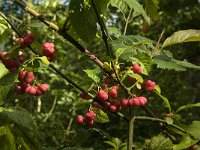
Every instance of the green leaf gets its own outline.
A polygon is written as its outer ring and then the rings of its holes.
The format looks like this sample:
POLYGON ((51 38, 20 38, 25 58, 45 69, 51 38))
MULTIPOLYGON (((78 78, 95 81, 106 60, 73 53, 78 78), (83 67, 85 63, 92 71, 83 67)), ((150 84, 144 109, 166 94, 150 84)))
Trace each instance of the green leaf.
POLYGON ((162 46, 162 48, 172 45, 186 42, 199 41, 200 41, 200 30, 190 29, 186 30, 184 30, 178 31, 176 32, 165 40, 162 46))
POLYGON ((4 65, 0 62, 0 79, 6 74, 9 72, 8 69, 6 69, 4 65))
POLYGON ((113 27, 109 26, 111 27, 107 27, 107 28, 111 35, 113 34, 114 36, 118 38, 118 36, 119 38, 122 34, 119 28, 113 27))
POLYGON ((165 119, 168 125, 173 124, 173 119, 170 117, 166 117, 166 119, 165 119))
POLYGON ((150 24, 150 19, 147 15, 144 9, 140 3, 136 0, 125 0, 127 4, 128 4, 130 8, 134 10, 135 13, 140 14, 142 15, 148 24, 150 24))
POLYGON ((40 28, 44 25, 43 24, 40 20, 36 19, 32 19, 34 20, 31 20, 30 27, 39 28, 40 28))
POLYGON ((9 108, 8 109, 4 109, 1 113, 0 111, 0 117, 4 117, 8 119, 10 122, 18 124, 20 126, 29 130, 32 130, 33 131, 35 127, 35 124, 33 119, 29 113, 23 109, 9 108))
POLYGON ((117 49, 115 55, 116 55, 116 59, 117 61, 122 54, 123 54, 126 49, 127 48, 121 48, 117 49))
POLYGON ((190 108, 196 107, 200 107, 200 103, 195 103, 197 104, 189 104, 182 106, 177 109, 175 113, 178 113, 183 110, 190 108))
POLYGON ((41 56, 43 57, 36 57, 36 59, 40 59, 44 64, 49 65, 50 63, 47 58, 46 56, 41 56))
POLYGON ((88 2, 89 1, 81 0, 73 0, 71 1, 70 2, 69 8, 70 12, 69 17, 74 30, 80 37, 83 40, 87 42, 88 42, 95 38, 97 30, 96 17, 93 9, 88 2))
POLYGON ((12 86, 13 85, 7 85, 5 86, 0 86, 0 106, 3 105, 6 100, 7 95, 9 91, 12 86))
POLYGON ((191 125, 187 126, 185 130, 188 132, 197 139, 200 140, 200 121, 193 121, 191 125))
POLYGON ((108 115, 104 112, 103 111, 103 110, 96 108, 92 108, 92 110, 96 113, 96 117, 94 118, 95 122, 100 123, 104 123, 109 122, 109 120, 108 115))
POLYGON ((157 65, 158 68, 172 70, 172 69, 176 71, 186 71, 186 68, 182 66, 181 66, 176 63, 172 61, 171 60, 171 59, 156 58, 153 58, 153 63, 157 65))
POLYGON ((147 149, 150 150, 171 150, 173 149, 173 145, 171 140, 168 138, 166 138, 162 135, 157 135, 159 136, 156 136, 150 139, 151 140, 146 140, 145 142, 147 146, 147 149))
POLYGON ((4 16, 6 18, 3 13, 0 12, 0 36, 5 32, 7 28, 10 28, 10 26, 7 22, 2 16, 4 16))
POLYGON ((187 68, 196 69, 200 70, 200 66, 198 66, 186 61, 187 60, 179 61, 181 60, 172 59, 172 61, 181 66, 187 68))
POLYGON ((168 108, 168 109, 171 114, 171 107, 169 101, 166 97, 162 96, 161 94, 156 91, 154 91, 157 95, 161 97, 161 98, 164 102, 165 103, 167 108, 168 108))
POLYGON ((95 6, 97 7, 98 11, 99 13, 100 11, 100 17, 102 13, 103 14, 105 15, 106 13, 107 7, 110 0, 94 0, 95 6))
POLYGON ((194 143, 195 145, 198 141, 199 140, 195 140, 191 139, 191 137, 187 135, 185 136, 184 136, 179 144, 175 144, 173 147, 173 150, 181 150, 186 149, 193 145, 194 143))
POLYGON ((125 15, 128 9, 128 4, 123 0, 111 0, 110 3, 112 6, 118 8, 123 14, 124 15, 125 15))
POLYGON ((158 10, 159 6, 158 8, 158 0, 145 0, 145 4, 146 12, 152 20, 156 20, 157 19, 159 15, 158 10))
POLYGON ((155 89, 158 94, 161 94, 161 90, 159 85, 157 85, 156 84, 155 89))
POLYGON ((87 76, 93 80, 93 81, 97 83, 100 82, 100 78, 96 75, 100 73, 100 72, 99 68, 96 68, 91 70, 89 69, 84 70, 85 73, 86 71, 87 76))
POLYGON ((8 127, 4 127, 6 134, 5 134, 1 136, 0 137, 0 142, 1 140, 0 145, 1 150, 16 150, 16 147, 14 137, 9 128, 8 127))

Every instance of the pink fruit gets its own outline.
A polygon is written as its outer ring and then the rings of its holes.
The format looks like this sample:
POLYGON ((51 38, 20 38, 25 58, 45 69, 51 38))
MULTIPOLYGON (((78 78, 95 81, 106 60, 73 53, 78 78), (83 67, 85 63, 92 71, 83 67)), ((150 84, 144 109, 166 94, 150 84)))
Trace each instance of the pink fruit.
POLYGON ((93 120, 95 118, 96 114, 94 111, 91 110, 89 111, 85 114, 85 118, 89 120, 93 120))
POLYGON ((80 97, 84 99, 89 100, 91 99, 91 96, 86 93, 82 92, 80 93, 80 97))
POLYGON ((108 99, 108 95, 104 90, 100 90, 97 94, 96 96, 98 100, 102 101, 106 101, 108 99))
POLYGON ((147 101, 146 97, 142 96, 141 96, 139 97, 138 97, 140 105, 140 106, 144 106, 147 102, 147 101))
POLYGON ((11 58, 8 57, 4 59, 3 63, 7 69, 14 68, 18 69, 19 65, 19 63, 15 60, 14 60, 11 58))
POLYGON ((110 102, 105 102, 105 104, 108 108, 111 104, 110 102))
POLYGON ((35 77, 33 72, 28 71, 24 74, 23 81, 27 83, 32 83, 34 81, 35 77))
POLYGON ((109 92, 109 95, 114 99, 116 99, 118 96, 118 87, 117 86, 113 86, 113 88, 112 86, 109 92))
POLYGON ((121 107, 123 108, 127 108, 128 106, 128 100, 124 98, 120 100, 121 107))
POLYGON ((50 62, 55 60, 56 59, 56 55, 54 54, 50 54, 52 55, 47 56, 47 58, 50 62))
POLYGON ((77 120, 78 124, 82 125, 84 122, 84 117, 82 115, 78 115, 77 118, 77 120))
POLYGON ((5 52, 0 52, 0 60, 2 61, 6 58, 4 58, 7 53, 8 52, 3 51, 5 52))
POLYGON ((48 92, 48 85, 46 84, 40 84, 38 87, 39 90, 43 93, 44 93, 48 92))
POLYGON ((133 98, 128 101, 128 106, 132 107, 135 106, 140 106, 140 102, 138 98, 138 97, 134 98, 133 98))
POLYGON ((50 56, 54 54, 55 50, 54 47, 54 43, 43 43, 42 47, 44 55, 46 56, 50 56))
POLYGON ((110 105, 109 108, 111 112, 116 112, 117 111, 117 107, 114 105, 110 105))
POLYGON ((166 117, 171 117, 171 114, 165 114, 166 117))
POLYGON ((24 77, 26 72, 28 71, 24 70, 22 72, 21 70, 18 74, 18 80, 22 82, 24 81, 24 77))
POLYGON ((109 84, 113 83, 113 80, 108 76, 106 76, 103 80, 103 81, 105 84, 109 84))
POLYGON ((146 92, 150 92, 154 90, 155 88, 155 84, 156 86, 155 82, 154 82, 150 80, 146 80, 144 84, 143 83, 142 87, 146 92))
POLYGON ((35 95, 36 93, 37 88, 34 86, 28 86, 25 91, 25 93, 29 94, 30 95, 35 95))
MULTIPOLYGON (((31 45, 34 41, 34 37, 33 33, 30 33, 26 35, 23 39, 24 44, 27 45, 31 45)), ((20 46, 21 48, 21 45, 20 46)))
POLYGON ((22 49, 26 48, 27 45, 25 44, 23 39, 20 39, 18 42, 20 46, 18 46, 22 49))
POLYGON ((36 91, 35 95, 38 96, 45 94, 41 91, 41 90, 37 88, 36 91))
POLYGON ((133 64, 132 69, 135 73, 140 74, 142 73, 142 71, 141 67, 137 64, 133 64))
POLYGON ((91 127, 96 125, 96 122, 94 120, 90 120, 84 119, 84 124, 85 122, 88 126, 92 126, 91 127))

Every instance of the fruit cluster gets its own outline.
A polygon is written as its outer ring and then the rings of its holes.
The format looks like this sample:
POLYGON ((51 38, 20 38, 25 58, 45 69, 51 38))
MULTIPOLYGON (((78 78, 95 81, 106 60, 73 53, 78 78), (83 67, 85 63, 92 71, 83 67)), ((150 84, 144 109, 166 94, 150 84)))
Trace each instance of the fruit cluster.
MULTIPOLYGON (((113 112, 117 112, 123 109, 140 106, 142 106, 146 105, 148 100, 147 99, 145 96, 139 95, 141 96, 135 96, 137 95, 133 94, 128 98, 125 98, 120 95, 119 97, 120 92, 120 88, 116 85, 115 86, 113 80, 109 77, 105 77, 102 84, 101 89, 99 89, 97 93, 91 106, 92 107, 98 108, 103 110, 104 112, 108 111, 113 112)), ((141 89, 145 92, 150 92, 154 90, 156 85, 155 82, 154 82, 150 80, 146 80, 142 83, 141 84, 141 89)), ((130 67, 134 74, 142 74, 142 68, 137 64, 133 64, 132 67, 130 67)), ((87 123, 88 118, 87 115, 84 117, 78 114, 77 121, 80 124, 82 124, 91 125, 87 123)), ((88 100, 92 98, 86 93, 82 93, 81 92, 80 97, 87 100, 88 100)), ((129 79, 132 84, 134 80, 134 84, 138 80, 134 78, 129 76, 129 79)), ((92 120, 94 119, 96 115, 92 115, 92 114, 96 114, 94 112, 90 110, 90 111, 86 113, 86 114, 90 114, 89 112, 91 112, 92 120)))
POLYGON ((43 52, 42 50, 44 56, 46 56, 49 61, 51 61, 55 60, 55 54, 54 43, 44 43, 42 44, 42 48, 43 52))
POLYGON ((94 120, 95 116, 96 118, 96 113, 92 110, 88 110, 90 111, 86 112, 84 116, 80 115, 77 116, 77 120, 78 124, 83 125, 81 124, 85 124, 89 126, 93 126, 97 124, 96 123, 94 120))
POLYGON ((17 83, 19 84, 15 86, 15 92, 21 95, 26 94, 24 93, 31 95, 39 96, 45 94, 47 91, 48 93, 48 85, 46 84, 40 84, 37 86, 32 85, 32 84, 35 79, 34 73, 30 71, 23 70, 18 73, 18 79, 20 82, 21 83, 17 83))

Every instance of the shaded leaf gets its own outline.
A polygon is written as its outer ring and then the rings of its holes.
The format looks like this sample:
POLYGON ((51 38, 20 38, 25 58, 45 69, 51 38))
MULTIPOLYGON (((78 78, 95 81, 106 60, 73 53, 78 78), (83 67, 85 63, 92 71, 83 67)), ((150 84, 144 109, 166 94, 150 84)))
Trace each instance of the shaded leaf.
POLYGON ((96 68, 91 70, 87 69, 83 71, 86 72, 87 76, 93 80, 93 81, 97 83, 100 82, 100 78, 96 75, 100 73, 100 72, 99 68, 96 68))
POLYGON ((168 125, 173 124, 173 119, 170 117, 166 117, 166 119, 165 119, 168 125))
POLYGON ((6 74, 9 72, 8 69, 6 69, 4 65, 0 62, 0 79, 6 74))
POLYGON ((182 106, 177 109, 175 113, 177 113, 183 110, 190 108, 196 107, 200 107, 200 103, 195 103, 197 104, 189 104, 182 106))
POLYGON ((95 122, 100 123, 104 123, 109 122, 109 120, 108 115, 104 112, 103 111, 103 110, 96 108, 92 108, 95 113, 96 113, 96 117, 94 118, 95 122))
POLYGON ((187 126, 185 130, 195 137, 196 139, 200 140, 200 121, 193 121, 191 125, 187 126))
POLYGON ((145 8, 146 12, 152 20, 156 20, 157 19, 159 15, 158 10, 158 0, 145 0, 145 8))
POLYGON ((70 11, 69 17, 74 30, 80 37, 82 39, 85 41, 89 42, 90 41, 96 36, 97 26, 96 21, 96 17, 94 12, 93 7, 91 7, 89 3, 83 0, 74 0, 70 1, 69 9, 70 11))
POLYGON ((189 30, 184 30, 178 31, 176 32, 165 40, 162 46, 162 48, 172 45, 186 42, 199 41, 200 41, 200 30, 188 29, 189 30))

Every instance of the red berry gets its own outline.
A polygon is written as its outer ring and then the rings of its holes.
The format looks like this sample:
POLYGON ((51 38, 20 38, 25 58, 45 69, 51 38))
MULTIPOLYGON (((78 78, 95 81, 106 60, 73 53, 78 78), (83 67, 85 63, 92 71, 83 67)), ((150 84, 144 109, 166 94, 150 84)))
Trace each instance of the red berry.
POLYGON ((105 102, 105 104, 108 108, 111 104, 110 102, 105 102))
POLYGON ((116 99, 118 96, 118 87, 117 86, 113 86, 113 88, 112 86, 109 92, 109 95, 114 99, 116 99))
POLYGON ((165 114, 166 117, 171 117, 171 114, 165 114))
POLYGON ((44 55, 46 56, 50 56, 54 54, 55 50, 54 47, 54 43, 43 43, 42 47, 44 55))
POLYGON ((18 85, 14 87, 16 88, 14 89, 17 94, 22 95, 25 93, 25 92, 22 86, 18 85))
POLYGON ((150 92, 154 90, 155 88, 155 84, 156 86, 155 82, 154 82, 150 80, 146 80, 144 84, 143 83, 142 87, 146 92, 150 92))
POLYGON ((96 125, 96 122, 94 120, 90 120, 84 119, 84 121, 88 126, 92 126, 91 127, 96 125))
MULTIPOLYGON (((34 37, 33 33, 30 33, 26 35, 23 39, 24 44, 27 45, 31 45, 34 41, 34 37)), ((21 45, 20 46, 21 48, 21 45)))
POLYGON ((28 71, 24 70, 22 72, 21 70, 18 74, 18 80, 22 82, 24 81, 24 77, 26 72, 28 71))
POLYGON ((133 77, 129 76, 128 78, 130 82, 131 81, 133 83, 135 83, 137 80, 133 77))
POLYGON ((92 107, 99 108, 99 109, 103 109, 103 106, 97 102, 94 102, 92 105, 92 107))
POLYGON ((147 102, 147 101, 146 97, 142 96, 141 96, 139 97, 138 97, 140 104, 140 106, 144 106, 147 102))
POLYGON ((94 111, 91 110, 89 111, 85 114, 85 118, 89 120, 93 120, 95 118, 96 114, 94 111))
POLYGON ((112 103, 112 105, 113 105, 117 107, 117 109, 120 109, 121 107, 120 102, 116 100, 115 99, 112 103))
POLYGON ((127 108, 128 106, 128 100, 124 98, 122 99, 121 99, 120 103, 122 108, 127 108))
POLYGON ((137 64, 133 64, 132 69, 135 73, 140 74, 142 73, 142 71, 141 67, 137 64))
POLYGON ((108 85, 106 84, 102 84, 101 88, 102 86, 102 89, 104 89, 108 88, 108 85))
POLYGON ((117 107, 114 105, 110 105, 112 106, 109 106, 110 111, 112 112, 116 112, 117 111, 117 107))
POLYGON ((0 60, 2 61, 6 58, 4 58, 7 53, 8 52, 3 51, 5 52, 0 52, 0 60))
POLYGON ((27 71, 24 75, 23 81, 27 83, 32 83, 34 81, 35 77, 33 72, 27 71))
POLYGON ((28 86, 25 91, 25 93, 29 94, 30 95, 35 95, 36 93, 37 88, 34 86, 28 86))
POLYGON ((48 85, 46 84, 40 84, 38 87, 39 90, 43 93, 44 93, 48 92, 48 85))
POLYGON ((84 117, 82 115, 78 115, 77 118, 77 120, 78 124, 82 125, 84 122, 84 117))
POLYGON ((106 76, 103 80, 104 83, 106 84, 110 84, 114 81, 108 76, 106 76))
POLYGON ((26 59, 24 54, 22 52, 18 57, 18 61, 22 64, 25 62, 25 58, 26 59))
POLYGON ((17 42, 19 42, 20 48, 24 49, 24 47, 25 49, 27 45, 25 44, 23 39, 21 39, 17 42))
POLYGON ((91 96, 86 93, 82 92, 80 93, 80 97, 84 99, 89 100, 91 99, 91 96))
POLYGON ((39 89, 37 87, 35 95, 38 96, 43 95, 45 93, 43 92, 39 89))
POLYGON ((138 98, 138 97, 134 98, 133 98, 128 101, 128 106, 132 107, 133 106, 140 106, 140 102, 138 98))
POLYGON ((12 58, 6 57, 8 58, 5 58, 3 62, 5 66, 7 69, 14 68, 18 69, 19 65, 19 63, 15 60, 12 59, 12 58))
POLYGON ((97 94, 96 96, 98 100, 102 101, 106 101, 108 99, 108 95, 104 90, 100 90, 97 94))

